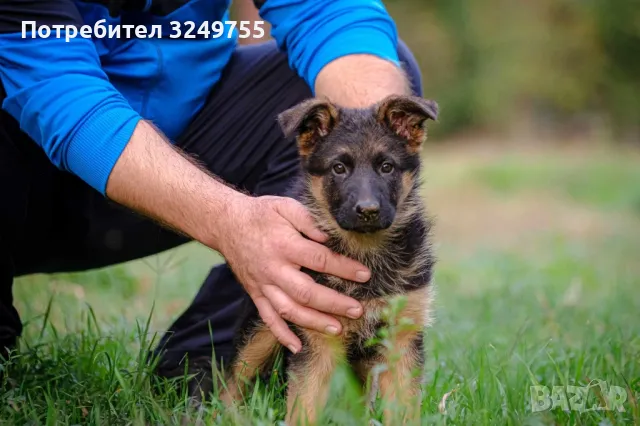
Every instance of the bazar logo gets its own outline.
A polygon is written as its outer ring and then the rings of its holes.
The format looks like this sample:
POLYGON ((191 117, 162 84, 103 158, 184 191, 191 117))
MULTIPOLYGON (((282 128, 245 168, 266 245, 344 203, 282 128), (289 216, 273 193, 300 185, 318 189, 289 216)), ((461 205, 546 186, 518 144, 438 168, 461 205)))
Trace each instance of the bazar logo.
POLYGON ((550 389, 549 387, 540 385, 534 386, 530 386, 530 392, 531 408, 533 412, 538 412, 550 410, 557 408, 566 411, 572 410, 581 412, 596 411, 611 411, 616 410, 620 412, 625 412, 624 404, 628 396, 626 389, 619 386, 609 386, 606 381, 592 380, 587 386, 554 386, 550 389))

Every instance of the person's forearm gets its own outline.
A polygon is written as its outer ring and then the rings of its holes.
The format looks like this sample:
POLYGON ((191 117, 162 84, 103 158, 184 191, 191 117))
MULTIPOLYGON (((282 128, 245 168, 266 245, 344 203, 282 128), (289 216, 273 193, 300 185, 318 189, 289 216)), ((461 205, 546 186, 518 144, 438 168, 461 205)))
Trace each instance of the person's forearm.
POLYGON ((339 105, 346 107, 359 108, 369 106, 388 96, 396 94, 401 95, 410 93, 410 88, 404 71, 396 65, 390 62, 371 55, 349 55, 338 59, 325 66, 318 75, 315 85, 315 92, 318 97, 324 97, 339 105))
POLYGON ((199 167, 168 143, 159 131, 147 122, 140 121, 131 138, 112 171, 107 184, 106 195, 112 200, 154 219, 215 249, 223 226, 222 222, 228 215, 227 211, 232 201, 246 196, 222 183, 199 167))

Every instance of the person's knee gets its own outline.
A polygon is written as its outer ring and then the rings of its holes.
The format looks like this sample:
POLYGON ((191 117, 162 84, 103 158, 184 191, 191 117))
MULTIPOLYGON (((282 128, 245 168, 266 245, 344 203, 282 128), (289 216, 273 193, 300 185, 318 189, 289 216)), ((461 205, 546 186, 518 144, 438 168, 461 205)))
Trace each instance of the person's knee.
POLYGON ((266 42, 241 46, 237 50, 234 59, 239 66, 256 68, 256 71, 252 74, 252 78, 264 82, 269 79, 280 84, 270 85, 266 92, 273 96, 272 92, 274 87, 278 87, 276 94, 283 97, 284 105, 288 102, 294 105, 298 99, 301 101, 313 96, 312 92, 307 84, 290 65, 287 55, 279 49, 274 39, 266 42))
POLYGON ((419 96, 423 95, 421 74, 419 66, 415 57, 407 45, 401 40, 399 40, 397 49, 399 58, 410 82, 412 91, 414 95, 419 96))

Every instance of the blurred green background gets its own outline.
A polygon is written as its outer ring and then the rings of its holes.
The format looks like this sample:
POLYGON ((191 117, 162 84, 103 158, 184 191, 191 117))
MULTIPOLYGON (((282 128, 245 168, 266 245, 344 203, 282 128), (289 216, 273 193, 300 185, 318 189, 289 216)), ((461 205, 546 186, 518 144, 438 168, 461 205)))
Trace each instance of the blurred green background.
POLYGON ((438 99, 447 118, 436 132, 447 134, 473 129, 500 131, 524 131, 546 134, 558 132, 588 136, 603 135, 637 142, 640 136, 640 2, 633 0, 538 0, 534 1, 484 0, 391 0, 387 2, 390 11, 397 20, 400 34, 412 48, 423 69, 427 95, 438 99))

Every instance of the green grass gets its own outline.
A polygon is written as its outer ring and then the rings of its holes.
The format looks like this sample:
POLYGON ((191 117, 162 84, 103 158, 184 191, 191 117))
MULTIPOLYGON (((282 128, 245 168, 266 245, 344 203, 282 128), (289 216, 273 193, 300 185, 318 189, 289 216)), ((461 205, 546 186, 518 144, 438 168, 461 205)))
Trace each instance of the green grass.
POLYGON ((542 162, 523 162, 518 159, 505 159, 502 164, 479 168, 473 171, 473 178, 477 179, 493 189, 506 194, 525 189, 550 189, 558 194, 589 205, 614 210, 628 210, 640 216, 640 168, 636 157, 628 159, 619 157, 585 161, 577 161, 563 157, 555 157, 542 162))
MULTIPOLYGON (((563 232, 561 226, 532 234, 512 227, 503 231, 515 235, 512 246, 493 244, 493 237, 463 239, 439 235, 436 247, 439 259, 435 281, 438 289, 436 323, 428 332, 426 378, 422 408, 422 423, 459 425, 640 424, 640 287, 640 223, 634 206, 639 193, 640 177, 634 163, 621 158, 619 164, 595 154, 578 165, 560 158, 541 157, 535 162, 517 155, 471 166, 465 179, 450 182, 430 174, 427 194, 434 193, 431 205, 441 221, 446 221, 448 211, 438 210, 438 191, 445 194, 472 185, 501 190, 497 196, 490 195, 483 201, 500 210, 506 200, 542 192, 555 196, 554 201, 580 212, 588 211, 600 217, 606 232, 563 232), (629 390, 623 411, 531 410, 530 386, 584 386, 594 379, 629 390), (450 392, 444 414, 438 407, 446 393, 450 392), (626 215, 623 223, 610 220, 612 214, 626 215)), ((154 393, 144 357, 161 332, 189 302, 216 255, 193 244, 146 260, 88 273, 27 277, 16 281, 15 296, 26 326, 21 350, 3 369, 8 373, 0 391, 0 424, 196 424, 277 424, 284 418, 283 381, 275 375, 269 383, 260 383, 247 397, 246 405, 236 412, 224 411, 221 419, 215 421, 213 413, 223 408, 216 400, 199 411, 190 407, 186 397, 166 382, 154 393)), ((330 400, 323 414, 323 424, 367 425, 362 393, 347 372, 339 372, 334 379, 330 400)), ((600 405, 597 392, 589 392, 585 407, 600 405)), ((446 169, 450 156, 429 159, 446 169)), ((450 208, 473 209, 474 205, 462 204, 450 208)), ((380 409, 371 416, 380 421, 380 409)))

